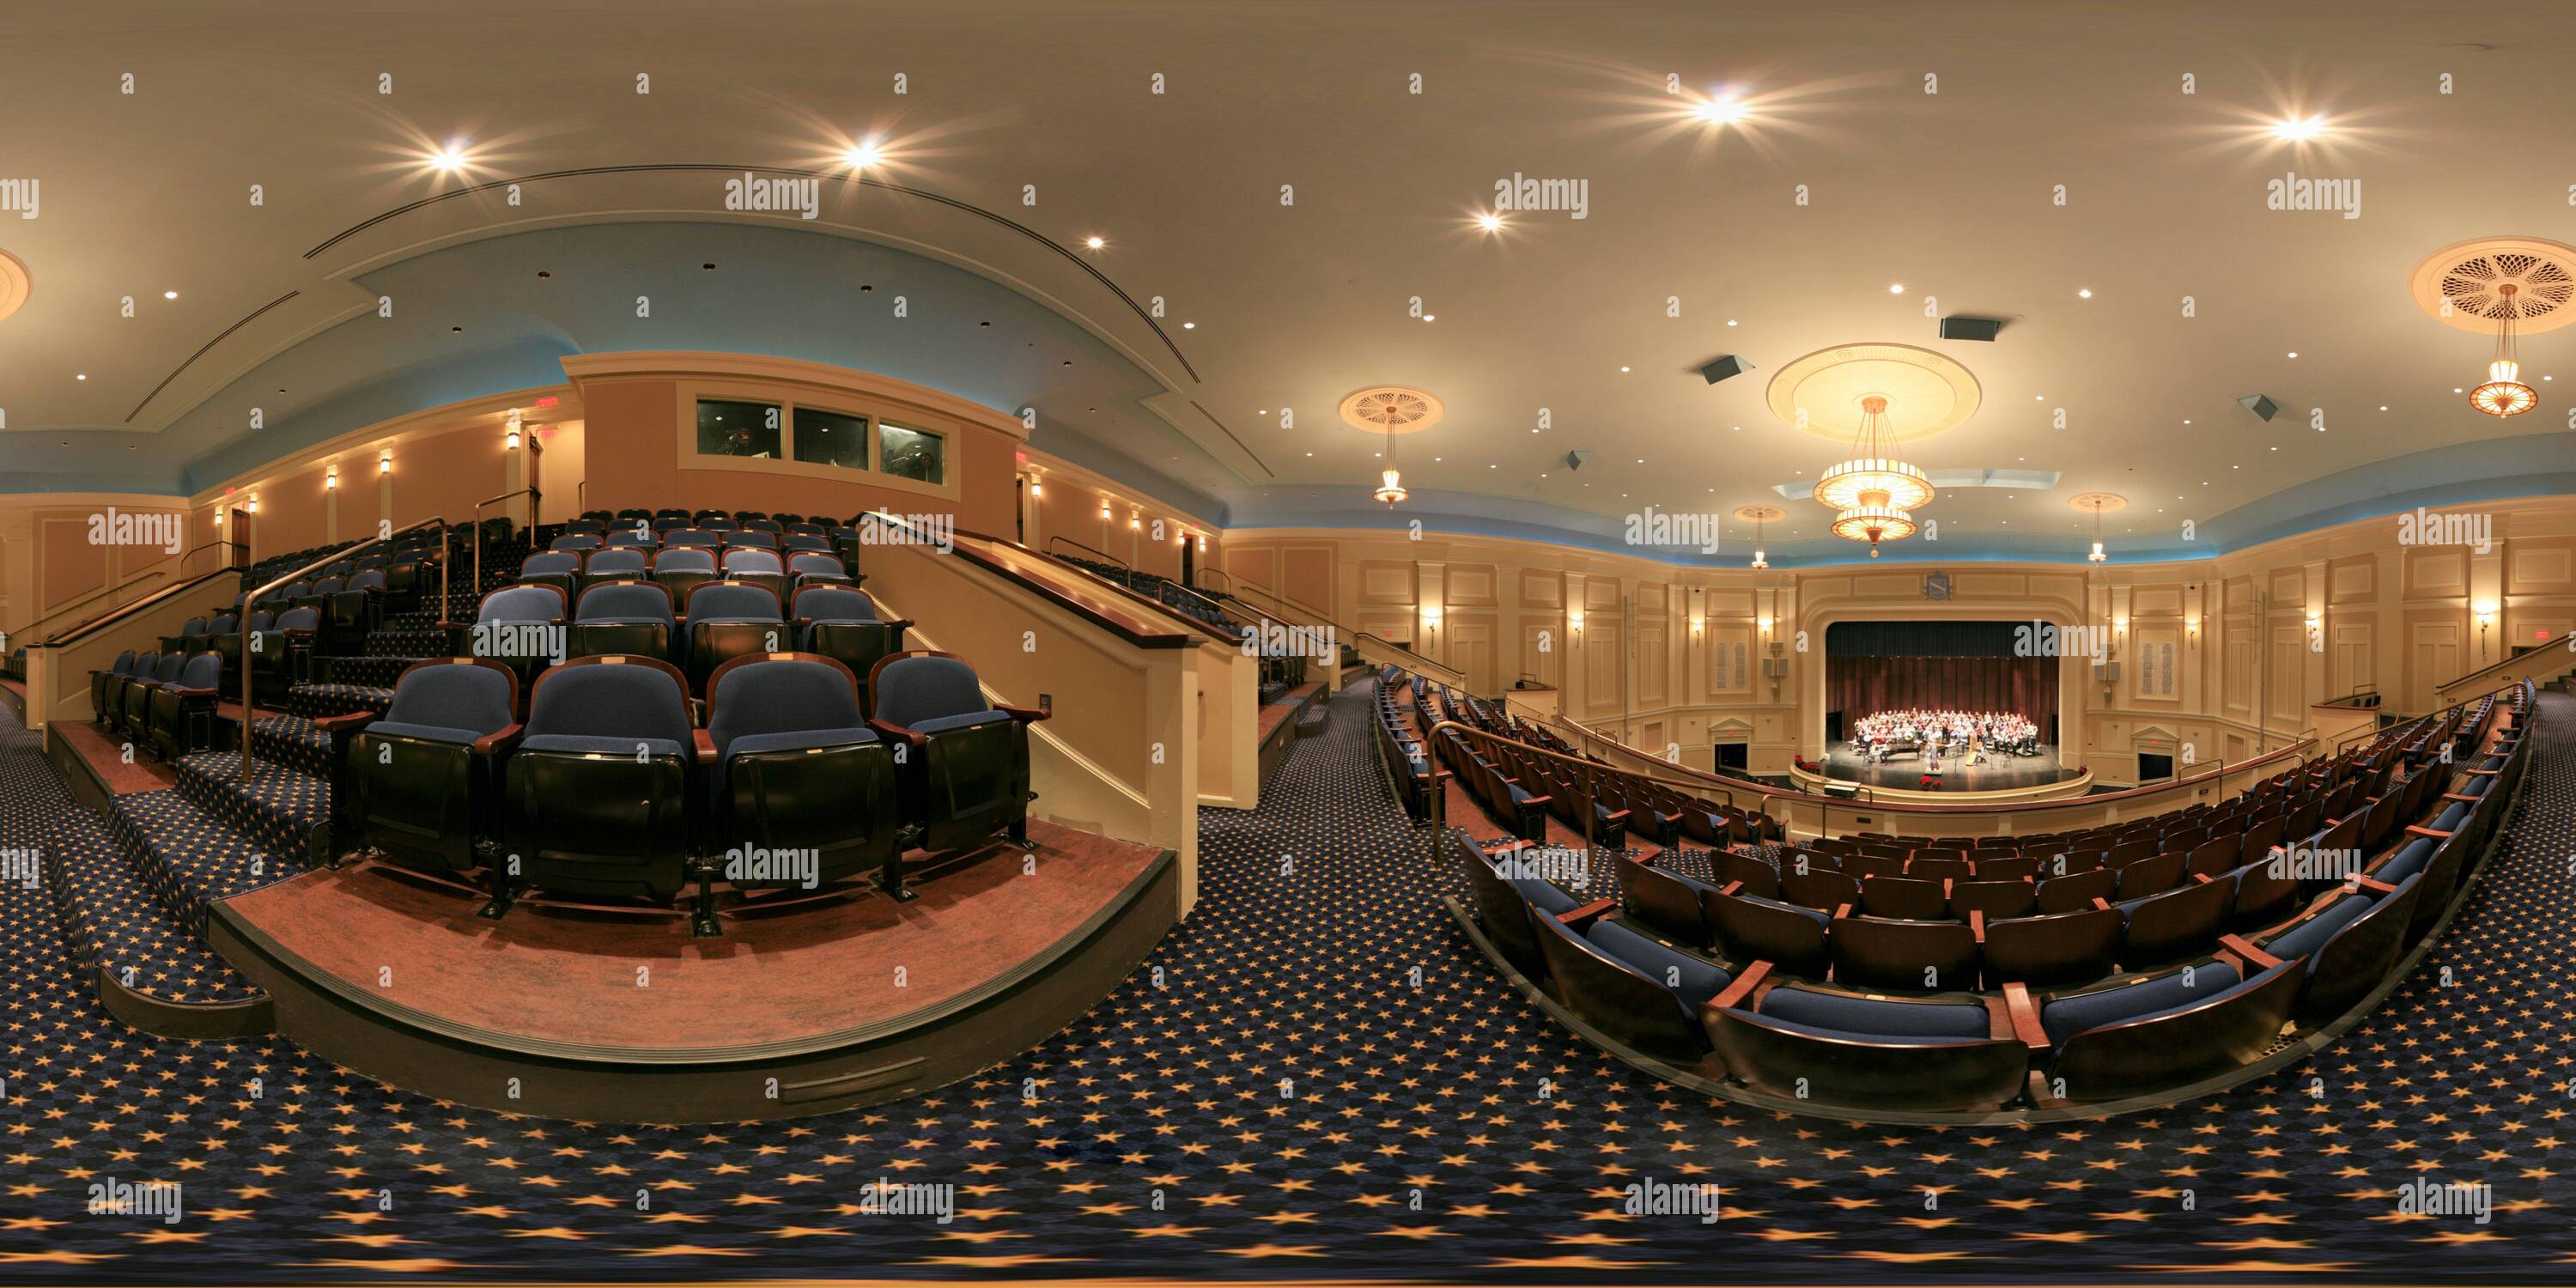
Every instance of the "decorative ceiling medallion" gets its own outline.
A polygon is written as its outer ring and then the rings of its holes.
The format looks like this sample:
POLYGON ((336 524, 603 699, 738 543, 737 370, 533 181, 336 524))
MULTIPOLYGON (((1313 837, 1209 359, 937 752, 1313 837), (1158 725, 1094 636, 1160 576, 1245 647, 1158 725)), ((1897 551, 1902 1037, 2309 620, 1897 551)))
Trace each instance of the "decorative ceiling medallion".
POLYGON ((1379 434, 1408 434, 1429 428, 1445 417, 1445 403, 1427 391, 1403 386, 1374 386, 1360 389, 1344 397, 1338 407, 1339 418, 1352 427, 1379 434))
POLYGON ((1781 507, 1757 504, 1740 507, 1733 512, 1732 517, 1743 522, 1766 523, 1779 521, 1788 517, 1788 511, 1781 507))
POLYGON ((2126 496, 2104 492, 2088 492, 2068 498, 2070 507, 2079 510, 2098 514, 2116 511, 2125 508, 2128 503, 2126 496))
POLYGON ((2502 236, 2465 241, 2428 256, 2413 270, 2410 291, 2418 306, 2448 326, 2492 336, 2501 322, 2512 319, 2516 333, 2527 334, 2555 329, 2576 322, 2576 247, 2538 237, 2502 236))
POLYGON ((0 251, 0 319, 5 319, 16 312, 29 298, 32 288, 31 275, 23 263, 5 251, 0 251))
POLYGON ((1871 342, 1838 346, 1805 355, 1784 366, 1771 380, 1766 395, 1769 407, 1785 424, 1820 438, 1845 442, 1868 397, 1885 398, 1889 417, 1881 442, 1900 443, 1925 439, 1965 423, 1982 404, 1982 387, 1966 366, 1942 353, 1910 345, 1871 342))

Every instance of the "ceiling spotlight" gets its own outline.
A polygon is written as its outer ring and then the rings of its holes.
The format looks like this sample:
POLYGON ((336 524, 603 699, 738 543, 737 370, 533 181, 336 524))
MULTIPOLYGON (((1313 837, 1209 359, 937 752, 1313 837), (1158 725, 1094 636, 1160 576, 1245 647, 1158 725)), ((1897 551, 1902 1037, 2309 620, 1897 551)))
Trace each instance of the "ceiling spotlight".
POLYGON ((164 293, 165 300, 175 300, 179 293, 174 290, 166 290, 164 293))
POLYGON ((76 373, 76 381, 85 381, 87 378, 85 373, 76 373))
POLYGON ((1477 214, 1476 221, 1481 229, 1488 232, 1498 231, 1502 224, 1501 217, 1497 214, 1489 212, 1477 214))
POLYGON ((1428 323, 1436 321, 1436 315, 1426 314, 1421 318, 1424 322, 1428 323))
POLYGON ((1184 329, 1195 329, 1195 325, 1194 321, 1186 321, 1182 324, 1184 329))
POLYGON ((1888 289, 1890 294, 1902 294, 1905 288, 1902 283, 1891 283, 1888 289))
POLYGON ((465 156, 461 144, 452 143, 431 154, 429 161, 439 169, 452 172, 462 169, 465 164, 465 156))
POLYGON ((1096 250, 1105 248, 1105 240, 1098 236, 1093 236, 1086 239, 1085 244, 1088 248, 1096 250))
POLYGON ((2078 294, 2079 298, 2090 299, 2093 293, 2087 288, 2079 288, 2078 294))
POLYGON ((2317 136, 2325 130, 2325 120, 2321 117, 2298 118, 2294 117, 2277 123, 2272 128, 2272 132, 2276 137, 2293 141, 2303 141, 2317 136))
POLYGON ((1695 115, 1703 121, 1720 124, 1730 123, 1742 118, 1746 110, 1741 102, 1731 99, 1712 99, 1701 102, 1693 110, 1695 115))
POLYGON ((851 167, 863 169, 879 164, 882 158, 881 152, 874 140, 854 145, 843 152, 843 161, 851 167))

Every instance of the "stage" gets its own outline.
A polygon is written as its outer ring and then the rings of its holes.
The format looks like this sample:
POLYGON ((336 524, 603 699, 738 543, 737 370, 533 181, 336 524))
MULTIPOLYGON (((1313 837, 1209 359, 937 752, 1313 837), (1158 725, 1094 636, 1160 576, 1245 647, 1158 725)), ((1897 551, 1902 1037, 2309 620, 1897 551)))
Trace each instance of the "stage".
MULTIPOLYGON (((1963 755, 1944 755, 1939 791, 1996 791, 2047 785, 2079 777, 2077 770, 2060 766, 2056 745, 2040 744, 2038 756, 2019 757, 1989 754, 1983 764, 1971 767, 1963 755)), ((1855 782, 1870 786, 1914 789, 1924 786, 1920 781, 1931 762, 1918 752, 1893 753, 1885 762, 1873 764, 1850 750, 1847 742, 1835 748, 1824 760, 1824 776, 1838 782, 1855 782)))

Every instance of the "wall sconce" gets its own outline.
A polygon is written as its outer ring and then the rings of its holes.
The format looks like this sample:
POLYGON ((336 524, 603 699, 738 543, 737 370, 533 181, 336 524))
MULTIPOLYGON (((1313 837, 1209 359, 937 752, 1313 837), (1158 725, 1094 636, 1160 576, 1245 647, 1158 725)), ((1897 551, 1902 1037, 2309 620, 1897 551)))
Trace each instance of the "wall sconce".
POLYGON ((1184 546, 1189 545, 1189 533, 1183 532, 1176 539, 1176 544, 1184 546))
POLYGON ((1197 540, 1197 547, 1198 551, 1203 552, 1207 549, 1207 539, 1204 533, 1198 535, 1197 540))
POLYGON ((1774 625, 1774 619, 1768 615, 1758 617, 1758 627, 1761 632, 1768 633, 1774 625))
POLYGON ((1441 624, 1442 610, 1435 606, 1424 606, 1419 611, 1426 634, 1436 632, 1441 624))
POLYGON ((2200 623, 2197 617, 2186 618, 2186 627, 2187 633, 2196 635, 2200 623))
POLYGON ((247 509, 248 514, 257 515, 259 508, 259 502, 255 497, 248 502, 247 509))
POLYGON ((2127 629, 2130 620, 2125 616, 2119 616, 2114 618, 2115 630, 2123 632, 2127 629))
POLYGON ((379 464, 379 471, 380 475, 391 473, 392 455, 388 453, 380 457, 379 464))
POLYGON ((1112 509, 1110 503, 1105 499, 1101 502, 1100 516, 1104 521, 1109 520, 1112 516, 1112 509))
POLYGON ((2478 600, 2471 605, 2480 631, 2482 652, 2488 631, 2495 626, 2499 605, 2495 600, 2478 600))
POLYGON ((326 490, 336 490, 338 476, 335 466, 326 473, 325 486, 326 490))
POLYGON ((1704 626, 1704 617, 1694 615, 1690 620, 1690 628, 1694 637, 1702 633, 1704 626))
POLYGON ((1572 633, 1579 636, 1583 628, 1585 615, 1581 609, 1568 609, 1567 618, 1569 628, 1572 633))
POLYGON ((515 408, 509 414, 505 436, 505 450, 515 450, 520 446, 522 421, 521 415, 515 408))
POLYGON ((1043 497, 1043 482, 1032 478, 1029 490, 1031 497, 1043 497))
POLYGON ((1131 530, 1141 530, 1141 517, 1137 515, 1131 514, 1130 524, 1131 530))

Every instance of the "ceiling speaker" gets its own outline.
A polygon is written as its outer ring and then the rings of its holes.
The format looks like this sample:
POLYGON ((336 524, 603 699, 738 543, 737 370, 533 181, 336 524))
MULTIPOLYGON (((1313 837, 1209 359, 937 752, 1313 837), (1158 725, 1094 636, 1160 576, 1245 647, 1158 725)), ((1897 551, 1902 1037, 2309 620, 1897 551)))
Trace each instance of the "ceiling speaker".
POLYGON ((2280 409, 2278 404, 2267 396, 2258 393, 2242 397, 2237 400, 2240 404, 2267 422, 2273 419, 2280 409))
POLYGON ((1739 355, 1730 354, 1722 356, 1698 369, 1709 385, 1752 369, 1754 365, 1739 355))
POLYGON ((1595 454, 1589 450, 1575 450, 1568 452, 1565 458, 1566 467, 1570 470, 1578 470, 1595 454))
POLYGON ((1938 336, 1945 339, 1992 342, 1996 339, 2003 324, 2003 320, 1960 316, 1949 316, 1938 319, 1938 336))

